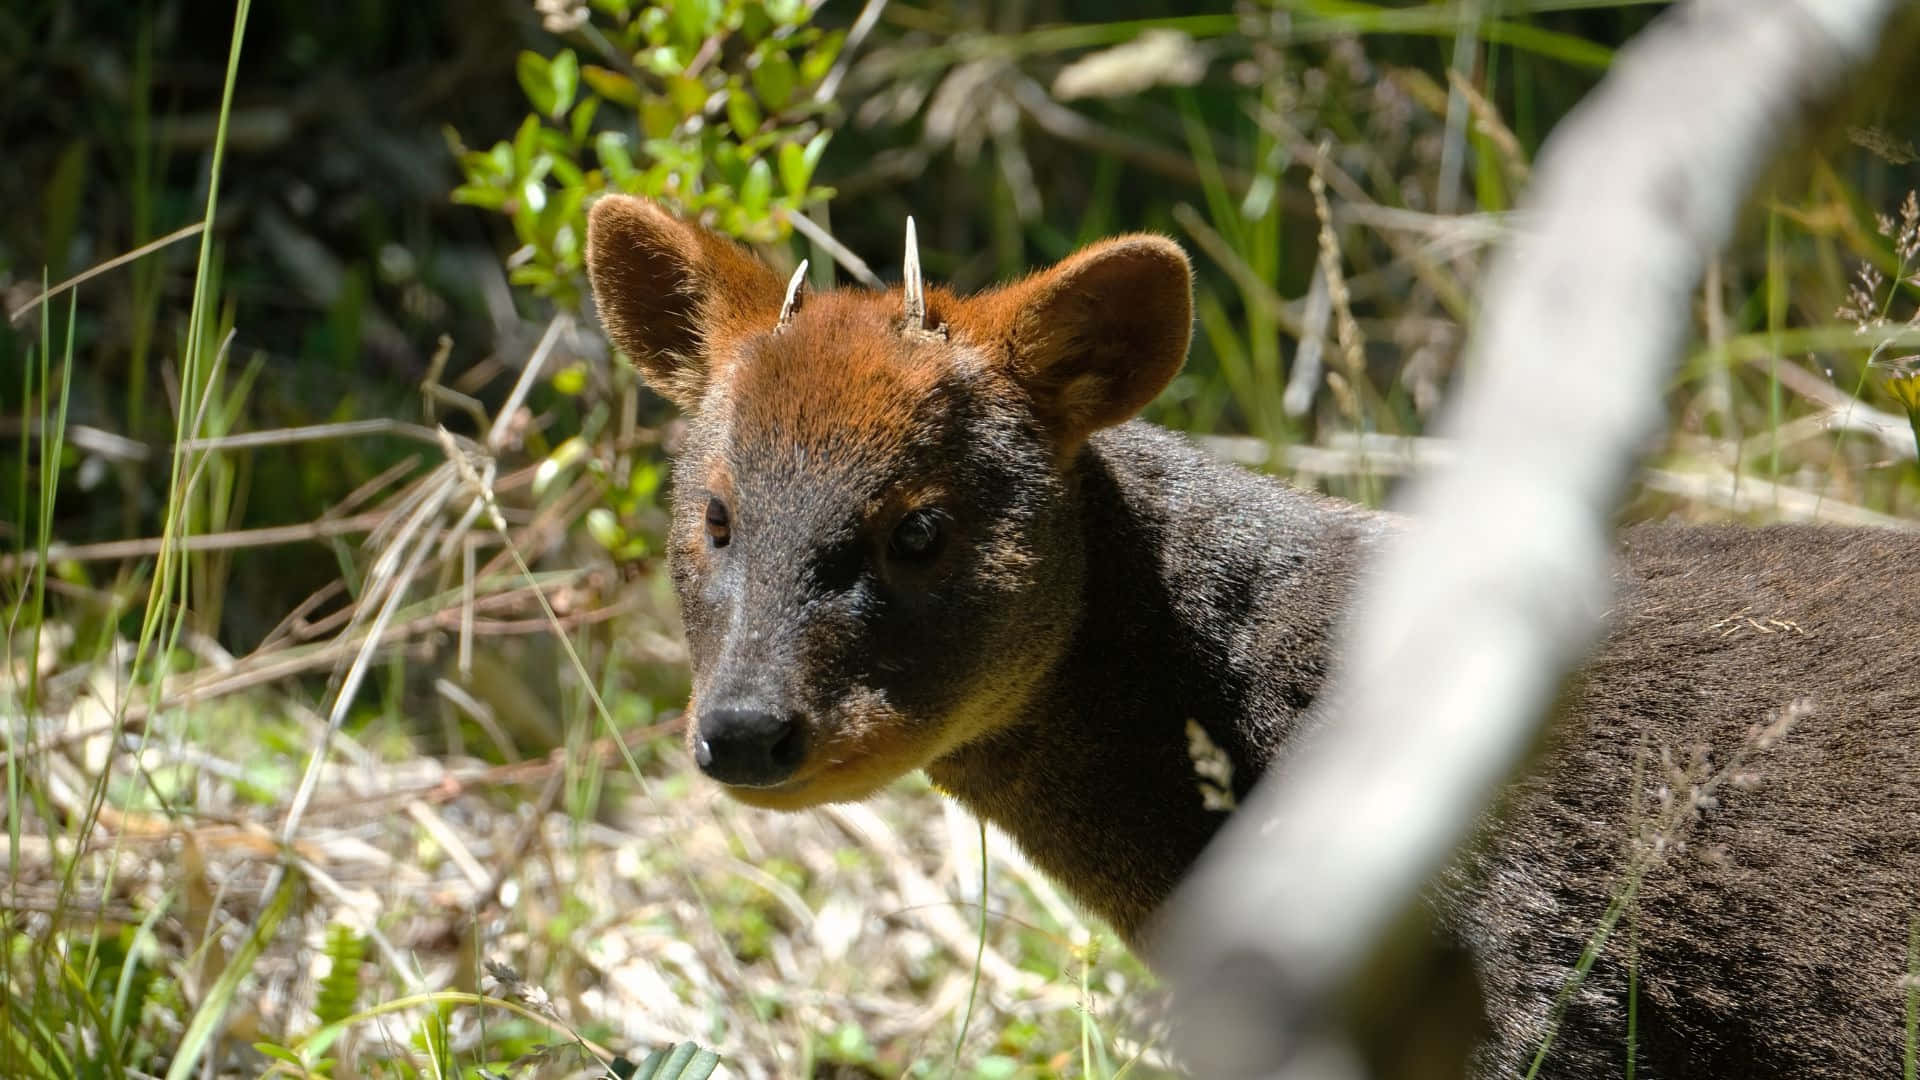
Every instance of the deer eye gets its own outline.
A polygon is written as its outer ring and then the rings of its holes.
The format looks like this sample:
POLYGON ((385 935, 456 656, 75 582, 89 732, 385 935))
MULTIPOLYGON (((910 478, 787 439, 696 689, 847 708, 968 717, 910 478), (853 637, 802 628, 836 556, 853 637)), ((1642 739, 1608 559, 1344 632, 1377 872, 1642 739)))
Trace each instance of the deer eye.
POLYGON ((925 562, 937 555, 944 537, 944 517, 937 511, 927 507, 911 511, 903 517, 894 530, 889 541, 889 553, 896 559, 907 562, 925 562))
POLYGON ((730 514, 726 504, 716 497, 711 496, 705 510, 704 521, 705 531, 713 547, 726 547, 730 539, 730 514))

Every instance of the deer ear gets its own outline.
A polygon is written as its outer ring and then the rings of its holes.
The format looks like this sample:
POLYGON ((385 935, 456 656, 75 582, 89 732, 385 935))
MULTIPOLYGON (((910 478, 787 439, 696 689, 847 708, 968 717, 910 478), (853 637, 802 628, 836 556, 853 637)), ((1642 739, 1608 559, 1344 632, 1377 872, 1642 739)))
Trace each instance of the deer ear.
POLYGON ((599 316, 610 340, 638 366, 651 387, 689 411, 698 409, 722 346, 728 339, 774 327, 782 304, 784 284, 771 268, 732 241, 679 219, 651 201, 624 195, 607 195, 595 203, 589 215, 586 262, 599 316))
POLYGON ((1192 330, 1191 270, 1181 247, 1162 237, 1135 234, 1099 243, 1012 287, 1001 303, 1014 303, 1005 362, 1064 451, 1076 449, 1093 431, 1126 421, 1149 403, 1171 380, 1185 360, 1192 330))

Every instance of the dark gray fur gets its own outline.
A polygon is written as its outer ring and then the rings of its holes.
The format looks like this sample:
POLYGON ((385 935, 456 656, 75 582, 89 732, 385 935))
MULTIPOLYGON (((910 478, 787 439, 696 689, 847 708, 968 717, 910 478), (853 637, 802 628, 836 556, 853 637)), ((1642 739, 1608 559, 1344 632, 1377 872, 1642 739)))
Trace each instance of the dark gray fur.
MULTIPOLYGON (((1901 1070, 1909 936, 1920 902, 1920 538, 1887 531, 1804 526, 1755 528, 1651 525, 1624 533, 1611 633, 1570 689, 1547 750, 1431 897, 1440 933, 1470 949, 1493 1035, 1479 1057, 1482 1075, 1521 1076, 1542 1042, 1555 999, 1636 858, 1644 869, 1637 900, 1566 1013, 1544 1075, 1581 1078, 1625 1075, 1628 926, 1637 952, 1639 1077, 1894 1077, 1901 1070), (1796 717, 1784 733, 1757 734, 1786 710, 1796 717), (1718 803, 1677 811, 1685 804, 1702 788, 1718 803)), ((1027 716, 929 768, 939 784, 1014 835, 1031 857, 1136 942, 1147 916, 1195 859, 1220 818, 1203 807, 1182 727, 1194 717, 1232 758, 1240 795, 1285 747, 1325 678, 1331 635, 1385 518, 1220 464, 1179 437, 1136 422, 1095 436, 1072 472, 1087 556, 1083 609, 1073 642, 1027 716)))

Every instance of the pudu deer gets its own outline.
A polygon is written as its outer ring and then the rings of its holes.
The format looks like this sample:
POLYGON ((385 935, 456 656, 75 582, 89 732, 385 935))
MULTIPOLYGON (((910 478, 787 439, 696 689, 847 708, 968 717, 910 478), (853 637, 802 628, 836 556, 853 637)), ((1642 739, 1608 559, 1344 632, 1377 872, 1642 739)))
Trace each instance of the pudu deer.
MULTIPOLYGON (((1190 268, 1177 244, 1148 234, 1104 240, 1029 278, 971 297, 923 284, 910 230, 903 289, 811 292, 734 244, 643 200, 609 195, 592 208, 587 263, 609 338, 691 419, 673 479, 669 556, 693 663, 688 740, 699 767, 744 803, 785 810, 862 797, 912 769, 1015 838, 1029 858, 1137 947, 1150 938, 1153 915, 1223 821, 1225 810, 1312 726, 1339 619, 1393 519, 1221 463, 1179 436, 1133 419, 1182 366, 1191 334, 1190 268), (1231 777, 1196 775, 1192 730, 1225 757, 1231 777)), ((1426 898, 1439 933, 1469 953, 1488 1025, 1475 1067, 1481 1075, 1519 1076, 1555 1026, 1556 998, 1622 882, 1635 876, 1633 960, 1618 933, 1564 1008, 1545 1075, 1619 1076, 1627 1054, 1629 997, 1636 1012, 1635 1058, 1643 1076, 1844 1077, 1898 1074, 1907 1040, 1920 921, 1920 539, 1872 529, 1649 526, 1622 534, 1610 636, 1566 690, 1549 745, 1426 898)))

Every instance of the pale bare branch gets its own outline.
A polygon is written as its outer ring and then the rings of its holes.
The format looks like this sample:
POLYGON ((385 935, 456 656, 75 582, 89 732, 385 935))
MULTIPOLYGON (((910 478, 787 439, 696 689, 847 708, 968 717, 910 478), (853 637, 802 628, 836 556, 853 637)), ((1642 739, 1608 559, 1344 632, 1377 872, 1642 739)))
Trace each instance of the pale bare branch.
POLYGON ((1197 1076, 1297 1076, 1351 1058, 1313 1024, 1433 871, 1451 854, 1527 747, 1562 678, 1592 644, 1607 602, 1610 518, 1638 450, 1661 419, 1661 391, 1687 333, 1690 299, 1708 259, 1726 243, 1745 195, 1806 113, 1873 53, 1897 0, 1715 0, 1675 7, 1621 54, 1605 82, 1558 129, 1541 157, 1523 229, 1495 261, 1466 368, 1476 374, 1445 426, 1458 434, 1456 462, 1415 482, 1407 503, 1414 523, 1388 543, 1345 639, 1344 662, 1303 751, 1273 771, 1223 833, 1170 909, 1158 950, 1187 998, 1187 1049, 1197 1076), (1243 1024, 1254 1007, 1266 1023, 1243 1024))

